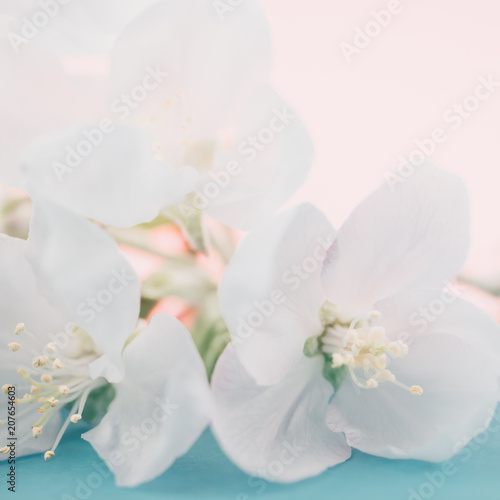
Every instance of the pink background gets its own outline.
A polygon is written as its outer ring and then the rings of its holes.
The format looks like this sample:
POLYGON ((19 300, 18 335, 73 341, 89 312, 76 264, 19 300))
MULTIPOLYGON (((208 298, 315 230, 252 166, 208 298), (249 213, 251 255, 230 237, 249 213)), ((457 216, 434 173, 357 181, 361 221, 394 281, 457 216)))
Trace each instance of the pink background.
POLYGON ((470 189, 473 214, 473 242, 467 272, 500 280, 500 227, 497 216, 500 212, 499 180, 500 148, 500 87, 455 131, 443 118, 443 113, 455 103, 460 103, 475 90, 479 77, 493 75, 500 83, 500 2, 496 0, 400 0, 401 10, 369 45, 347 62, 340 48, 342 42, 353 43, 356 25, 362 28, 372 19, 371 12, 387 8, 389 0, 307 0, 262 0, 270 20, 275 50, 275 84, 309 126, 317 148, 317 158, 308 182, 292 201, 312 201, 329 215, 337 228, 361 199, 384 180, 384 173, 397 167, 399 155, 407 156, 415 148, 414 140, 428 137, 437 126, 446 130, 447 138, 430 157, 440 165, 461 174, 470 189))

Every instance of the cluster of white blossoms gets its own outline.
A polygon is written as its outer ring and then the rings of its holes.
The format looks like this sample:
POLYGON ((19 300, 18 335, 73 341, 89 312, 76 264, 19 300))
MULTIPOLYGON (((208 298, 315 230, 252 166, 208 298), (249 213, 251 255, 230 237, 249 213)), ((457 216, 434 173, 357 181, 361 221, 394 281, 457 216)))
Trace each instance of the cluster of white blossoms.
POLYGON ((395 190, 384 185, 357 208, 337 233, 323 214, 308 203, 274 215, 305 180, 314 156, 310 138, 300 119, 270 84, 271 54, 269 27, 258 0, 246 0, 225 13, 210 0, 74 0, 60 5, 48 24, 28 38, 25 26, 41 7, 34 0, 18 0, 0 4, 0 27, 7 26, 8 36, 0 42, 0 59, 3 74, 0 113, 7 125, 0 135, 0 180, 16 190, 15 198, 0 201, 0 209, 11 218, 0 237, 0 413, 6 414, 12 399, 16 412, 15 430, 0 421, 0 461, 10 455, 9 437, 16 432, 16 456, 40 453, 48 462, 71 425, 81 426, 86 439, 114 473, 118 486, 135 486, 159 476, 188 451, 209 424, 223 450, 244 472, 287 483, 311 477, 349 458, 352 447, 377 456, 441 461, 454 454, 453 444, 482 425, 498 402, 500 373, 500 326, 484 312, 456 297, 433 322, 410 321, 462 268, 469 243, 467 192, 459 178, 427 162, 395 190), (273 477, 268 466, 283 455, 283 443, 295 443, 294 458, 273 477), (132 247, 156 267, 141 283, 132 247), (171 252, 163 246, 168 231, 174 231, 182 249, 171 252), (148 429, 147 436, 131 448, 127 435, 135 428, 148 429), (164 312, 173 297, 182 302, 181 320, 164 312), (237 249, 235 229, 249 231, 237 249), (308 273, 293 274, 308 262, 308 273))

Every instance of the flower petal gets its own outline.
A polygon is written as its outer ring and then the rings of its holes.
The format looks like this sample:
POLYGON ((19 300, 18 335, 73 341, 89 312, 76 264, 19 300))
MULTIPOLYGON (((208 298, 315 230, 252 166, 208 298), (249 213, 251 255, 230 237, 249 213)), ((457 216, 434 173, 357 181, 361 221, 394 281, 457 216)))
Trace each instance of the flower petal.
POLYGON ((209 422, 212 410, 212 400, 204 366, 189 333, 181 323, 169 315, 161 314, 153 317, 151 324, 127 346, 124 352, 126 375, 123 381, 116 386, 117 394, 106 415, 97 427, 84 434, 83 438, 90 442, 102 459, 106 461, 115 475, 118 486, 134 486, 153 479, 162 473, 180 456, 187 452, 200 435, 209 422))
MULTIPOLYGON (((27 241, 0 234, 0 280, 2 292, 0 306, 0 357, 2 361, 0 371, 0 387, 7 383, 15 386, 16 397, 22 398, 25 393, 29 393, 31 387, 16 372, 19 367, 28 368, 37 352, 42 355, 42 346, 53 339, 49 336, 62 330, 64 322, 59 313, 38 292, 32 268, 24 255, 27 241), (13 334, 16 324, 25 322, 26 328, 37 340, 22 335, 18 337, 13 334), (10 351, 6 345, 11 342, 21 343, 21 350, 14 352, 10 351)), ((37 412, 37 404, 16 406, 16 435, 19 439, 25 435, 29 438, 17 441, 15 453, 17 457, 46 451, 51 447, 59 427, 60 419, 57 414, 44 427, 43 434, 35 440, 31 435, 31 428, 40 416, 37 412)), ((9 442, 7 415, 8 396, 0 392, 0 419, 4 421, 4 425, 0 426, 0 449, 9 442)), ((0 454, 0 461, 10 457, 0 454)))
POLYGON ((264 85, 254 92, 242 112, 242 116, 228 148, 222 148, 214 160, 214 166, 197 190, 199 201, 206 213, 227 225, 242 230, 248 230, 272 215, 305 182, 314 157, 314 150, 312 142, 305 126, 295 112, 270 86, 264 85))
POLYGON ((60 2, 56 0, 41 3, 37 0, 3 0, 0 12, 7 16, 12 47, 16 52, 24 49, 28 43, 47 50, 65 54, 83 54, 107 52, 111 47, 117 36, 132 18, 156 0, 108 0, 104 3, 100 0, 85 0, 85 2, 60 2))
POLYGON ((101 359, 90 365, 92 377, 104 376, 111 382, 120 381, 123 371, 121 351, 125 341, 135 328, 138 319, 140 299, 140 283, 131 266, 119 251, 115 242, 102 230, 92 223, 45 200, 36 200, 30 230, 28 256, 36 276, 39 290, 71 320, 88 333, 105 356, 106 363, 101 359))
POLYGON ((162 208, 179 202, 195 187, 198 175, 195 169, 186 166, 177 170, 153 158, 153 145, 144 133, 133 127, 113 123, 109 120, 103 120, 99 123, 76 127, 35 140, 20 158, 27 177, 26 188, 34 199, 40 194, 56 203, 85 217, 98 220, 104 224, 122 227, 127 227, 153 220, 162 208))
MULTIPOLYGON (((64 327, 65 322, 60 313, 38 291, 34 272, 29 262, 24 255, 27 245, 26 241, 0 234, 0 287, 2 291, 2 299, 0 303, 0 341, 6 346, 9 342, 18 341, 22 343, 22 339, 14 337, 15 326, 19 323, 24 323, 27 330, 35 336, 42 345, 53 340, 49 337, 48 333, 55 333, 64 327)), ((17 358, 23 355, 23 349, 15 353, 17 358)), ((4 365, 6 358, 2 358, 4 365)), ((29 353, 30 360, 33 354, 29 353)))
POLYGON ((0 178, 13 187, 22 187, 22 179, 18 163, 20 154, 29 143, 40 135, 54 133, 72 125, 79 120, 88 121, 103 118, 110 113, 107 104, 106 79, 103 75, 90 73, 72 74, 65 68, 61 60, 50 54, 42 54, 30 45, 16 54, 4 40, 0 45, 0 61, 2 65, 2 78, 0 82, 0 113, 2 120, 0 131, 0 178))
POLYGON ((321 360, 304 357, 279 384, 259 387, 245 371, 230 344, 219 359, 212 378, 212 384, 216 405, 213 427, 216 436, 223 449, 238 466, 249 474, 280 482, 292 482, 314 476, 350 457, 350 451, 342 434, 331 432, 326 423, 326 411, 333 387, 321 376, 321 360))
POLYGON ((469 242, 469 220, 467 192, 462 182, 456 175, 441 169, 429 162, 416 168, 411 177, 393 187, 386 183, 357 207, 340 230, 338 237, 327 258, 324 270, 323 281, 329 299, 338 304, 352 317, 358 313, 366 313, 376 302, 406 289, 422 286, 444 286, 444 280, 452 278, 459 271, 465 260, 469 242))
POLYGON ((389 458, 411 458, 432 461, 447 460, 473 437, 488 426, 498 402, 500 375, 500 327, 486 313, 459 299, 450 303, 422 329, 423 323, 413 315, 432 304, 431 293, 419 290, 406 293, 399 297, 376 304, 382 314, 380 322, 386 329, 391 340, 402 339, 409 345, 409 353, 401 359, 392 359, 389 367, 400 382, 408 385, 419 384, 425 392, 420 396, 415 396, 394 384, 386 382, 371 390, 357 390, 353 384, 344 383, 333 399, 329 414, 329 425, 334 431, 345 432, 348 444, 365 452, 389 458))
POLYGON ((321 333, 322 328, 318 316, 324 297, 320 282, 320 272, 326 250, 334 239, 334 230, 323 214, 311 205, 305 204, 274 217, 270 222, 249 234, 235 253, 223 276, 219 289, 220 306, 234 343, 235 349, 243 365, 259 384, 278 383, 302 356, 304 344, 308 337, 321 333))
POLYGON ((120 95, 127 94, 152 71, 159 85, 149 77, 149 87, 155 87, 137 110, 131 109, 131 119, 140 120, 155 114, 161 124, 162 117, 158 116, 159 110, 164 110, 166 99, 172 100, 172 105, 165 113, 174 111, 175 103, 182 103, 181 112, 172 120, 170 129, 159 131, 159 138, 168 136, 173 143, 181 143, 181 126, 187 124, 182 120, 189 117, 190 140, 213 139, 213 131, 239 113, 239 108, 235 107, 253 89, 254 85, 265 81, 269 78, 270 55, 270 40, 267 20, 259 3, 254 0, 242 3, 223 19, 219 17, 213 3, 205 0, 184 0, 180 2, 168 0, 158 2, 133 21, 117 41, 112 54, 112 95, 120 101, 120 95))

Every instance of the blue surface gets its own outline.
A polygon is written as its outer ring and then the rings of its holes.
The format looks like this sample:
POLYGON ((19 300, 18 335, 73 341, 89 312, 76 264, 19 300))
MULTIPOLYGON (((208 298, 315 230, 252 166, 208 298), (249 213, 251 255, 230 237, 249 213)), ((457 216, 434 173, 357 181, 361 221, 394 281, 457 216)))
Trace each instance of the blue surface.
MULTIPOLYGON (((177 461, 171 469, 154 481, 135 489, 117 489, 110 474, 89 444, 78 438, 85 425, 72 426, 58 449, 57 457, 45 463, 40 455, 22 458, 17 463, 18 489, 15 495, 7 491, 5 480, 5 462, 0 466, 2 478, 0 498, 20 500, 51 499, 72 500, 90 498, 94 500, 119 498, 124 500, 133 499, 271 500, 415 500, 432 498, 436 500, 500 500, 500 424, 478 437, 472 444, 453 459, 447 476, 441 473, 442 465, 411 461, 402 461, 381 459, 354 451, 351 459, 317 477, 291 485, 272 484, 246 475, 237 469, 222 453, 209 431, 205 433, 188 454, 177 461), (435 487, 428 476, 434 473, 435 487), (411 496, 411 488, 419 495, 411 496)), ((500 411, 496 412, 500 423, 500 411)))

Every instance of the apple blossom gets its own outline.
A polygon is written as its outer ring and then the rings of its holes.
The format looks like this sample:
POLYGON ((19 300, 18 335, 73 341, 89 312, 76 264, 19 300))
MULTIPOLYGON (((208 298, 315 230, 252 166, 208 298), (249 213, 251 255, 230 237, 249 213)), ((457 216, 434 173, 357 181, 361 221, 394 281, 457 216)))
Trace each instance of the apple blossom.
POLYGON ((70 61, 53 54, 40 55, 39 47, 31 45, 15 56, 6 47, 0 54, 8 75, 0 106, 4 118, 20 125, 2 137, 2 178, 13 185, 24 187, 32 197, 43 196, 70 210, 108 225, 126 227, 151 220, 163 209, 168 217, 182 226, 193 247, 204 250, 201 216, 205 213, 232 227, 247 229, 282 205, 305 179, 313 156, 310 138, 299 117, 270 85, 270 36, 264 13, 256 0, 246 2, 222 20, 209 0, 160 0, 133 17, 117 37, 108 60, 88 67, 88 61, 70 61), (14 106, 10 95, 20 95, 14 106))
POLYGON ((246 238, 230 263, 220 286, 221 309, 233 339, 217 363, 212 382, 216 405, 213 428, 223 449, 244 471, 284 483, 312 476, 350 457, 350 447, 382 457, 443 461, 457 452, 456 444, 465 435, 472 437, 490 422, 499 396, 500 354, 500 327, 490 316, 450 291, 451 281, 465 261, 469 238, 467 193, 457 176, 426 163, 393 192, 387 184, 366 199, 352 214, 337 234, 324 216, 311 205, 304 205, 279 215, 246 238), (321 249, 321 240, 333 241, 327 252, 321 249), (294 456, 284 451, 291 445, 301 451, 294 456))
MULTIPOLYGON (((5 415, 9 397, 15 399, 16 417, 17 456, 42 452, 46 461, 55 456, 57 447, 68 426, 79 422, 92 399, 92 406, 99 405, 105 414, 98 425, 83 435, 112 469, 118 485, 133 486, 152 479, 167 469, 176 458, 187 451, 208 424, 211 411, 211 398, 205 368, 188 331, 178 320, 166 314, 156 314, 146 328, 138 322, 140 287, 139 280, 111 238, 89 221, 45 202, 36 201, 28 241, 0 235, 0 271, 3 291, 0 320, 1 385, 0 406, 5 415), (60 411, 64 407, 71 409, 61 426, 60 411), (142 432, 142 440, 130 438, 136 432, 142 432)), ((9 444, 8 425, 1 425, 0 440, 9 444)), ((0 459, 8 457, 9 447, 2 445, 0 459)))

